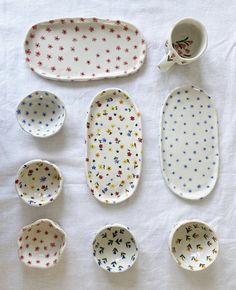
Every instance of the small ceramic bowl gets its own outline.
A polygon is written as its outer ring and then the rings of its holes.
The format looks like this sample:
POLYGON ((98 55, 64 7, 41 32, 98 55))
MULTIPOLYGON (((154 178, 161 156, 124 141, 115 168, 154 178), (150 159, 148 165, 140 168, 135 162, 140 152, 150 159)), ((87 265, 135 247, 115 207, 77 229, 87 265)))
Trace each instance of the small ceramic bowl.
POLYGON ((61 173, 57 166, 50 162, 45 160, 32 160, 22 165, 18 171, 15 182, 16 188, 19 195, 28 205, 35 206, 43 206, 54 201, 58 197, 62 190, 63 180, 61 173))
POLYGON ((65 248, 66 244, 66 235, 64 231, 60 227, 60 226, 51 220, 47 219, 40 219, 29 225, 23 227, 19 235, 18 242, 18 251, 20 260, 26 265, 30 267, 39 268, 50 268, 58 263, 65 248))
POLYGON ((125 271, 132 267, 136 260, 138 255, 138 250, 136 242, 133 235, 130 231, 128 227, 118 224, 114 224, 112 225, 108 225, 100 229, 96 235, 93 242, 93 253, 96 263, 103 269, 109 272, 117 273, 125 271))
POLYGON ((197 271, 205 269, 211 265, 215 260, 218 254, 219 249, 219 245, 218 240, 214 231, 205 223, 199 220, 187 220, 181 222, 174 226, 170 234, 169 242, 169 246, 170 252, 173 258, 178 264, 181 267, 187 270, 193 271, 197 271))
POLYGON ((22 129, 27 132, 34 136, 43 138, 51 136, 57 133, 61 128, 63 126, 66 114, 65 107, 62 101, 58 97, 53 94, 49 92, 43 91, 35 91, 23 99, 19 104, 16 111, 18 121, 22 129))

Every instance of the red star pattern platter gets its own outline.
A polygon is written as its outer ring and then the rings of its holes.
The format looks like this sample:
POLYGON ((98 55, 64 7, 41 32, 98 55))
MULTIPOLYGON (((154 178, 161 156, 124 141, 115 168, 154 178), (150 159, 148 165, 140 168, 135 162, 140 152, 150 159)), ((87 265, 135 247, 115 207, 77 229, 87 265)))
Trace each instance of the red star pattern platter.
POLYGON ((65 81, 83 81, 119 77, 129 75, 134 73, 143 65, 146 55, 146 45, 143 37, 136 27, 128 23, 119 20, 113 21, 94 18, 67 18, 47 21, 39 23, 31 27, 25 39, 25 49, 26 61, 32 70, 43 77, 50 79, 65 81))

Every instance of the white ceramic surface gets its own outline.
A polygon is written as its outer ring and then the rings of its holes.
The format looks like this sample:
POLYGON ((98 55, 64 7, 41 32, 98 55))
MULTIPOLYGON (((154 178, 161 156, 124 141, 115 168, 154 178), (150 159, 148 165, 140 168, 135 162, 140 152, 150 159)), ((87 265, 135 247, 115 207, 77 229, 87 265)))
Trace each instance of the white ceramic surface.
POLYGON ((169 37, 166 43, 167 53, 160 62, 158 66, 161 71, 166 71, 176 63, 180 65, 186 65, 196 60, 203 54, 207 47, 208 42, 208 38, 206 30, 202 23, 194 19, 190 18, 184 18, 177 22, 172 29, 169 37))
POLYGON ((143 64, 146 54, 146 46, 143 37, 136 27, 128 23, 119 20, 115 21, 92 18, 68 18, 66 19, 58 19, 36 24, 29 31, 26 37, 25 44, 25 50, 26 60, 32 70, 43 77, 56 80, 71 81, 84 81, 96 79, 119 77, 135 73, 143 64))
POLYGON ((121 202, 127 199, 134 193, 139 181, 141 172, 142 156, 142 137, 141 118, 140 113, 128 94, 119 89, 107 89, 95 96, 90 105, 87 120, 86 140, 87 152, 86 165, 87 181, 93 195, 100 201, 106 203, 113 204, 121 202))
POLYGON ((29 267, 46 269, 54 266, 58 263, 65 248, 66 244, 66 235, 60 226, 51 220, 47 219, 40 219, 31 224, 24 226, 20 232, 18 239, 18 250, 19 258, 25 265, 29 267))
POLYGON ((216 183, 218 177, 219 161, 218 134, 218 124, 216 111, 210 97, 202 90, 190 85, 186 85, 174 89, 168 96, 164 103, 161 114, 161 126, 160 130, 161 136, 160 140, 161 162, 163 175, 166 182, 171 191, 183 198, 195 200, 200 199, 208 195, 213 189, 216 183))
POLYGON ((65 107, 62 101, 58 97, 51 93, 46 91, 35 91, 23 99, 19 104, 16 111, 18 121, 22 129, 35 137, 39 137, 43 138, 51 136, 57 133, 62 127, 64 123, 66 114, 65 107))
POLYGON ((116 273, 125 271, 132 267, 136 260, 138 255, 138 250, 136 242, 133 235, 130 231, 128 227, 118 224, 114 224, 112 225, 108 225, 100 229, 96 235, 93 241, 93 253, 95 260, 99 267, 109 272, 116 273))
POLYGON ((40 207, 52 202, 58 197, 62 190, 63 180, 62 176, 58 167, 54 164, 48 161, 44 160, 36 159, 38 160, 32 160, 22 165, 17 174, 15 182, 16 187, 19 197, 29 205, 34 206, 38 206, 40 207))
POLYGON ((178 264, 181 267, 187 270, 193 271, 197 271, 205 269, 211 265, 215 260, 218 254, 219 248, 219 243, 215 233, 206 223, 199 220, 186 220, 179 223, 175 225, 170 234, 169 241, 169 246, 170 252, 173 258, 178 264))

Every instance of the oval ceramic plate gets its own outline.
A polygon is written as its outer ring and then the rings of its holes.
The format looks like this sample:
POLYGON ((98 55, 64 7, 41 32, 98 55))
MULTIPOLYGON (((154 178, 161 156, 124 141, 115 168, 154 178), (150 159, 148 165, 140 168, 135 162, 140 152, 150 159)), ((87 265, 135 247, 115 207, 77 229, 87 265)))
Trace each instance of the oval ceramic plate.
POLYGON ((205 269, 212 264, 215 260, 218 254, 219 248, 219 244, 216 235, 212 229, 205 223, 199 220, 187 220, 181 222, 174 226, 170 234, 169 241, 169 246, 170 252, 173 258, 178 264, 181 267, 187 270, 193 271, 197 271, 205 269))
POLYGON ((146 53, 146 46, 143 38, 137 28, 130 24, 120 21, 105 20, 94 18, 70 18, 66 19, 60 19, 39 23, 33 26, 29 31, 26 37, 25 44, 25 48, 26 60, 32 70, 43 77, 56 80, 71 81, 69 80, 82 81, 97 79, 118 77, 128 75, 134 73, 140 68, 144 61, 146 53))
POLYGON ((19 195, 28 205, 35 206, 43 206, 54 201, 58 197, 62 190, 63 179, 58 167, 50 162, 45 160, 32 160, 22 165, 17 174, 16 180, 15 181, 16 189, 19 195))
POLYGON ((35 91, 23 99, 19 104, 16 111, 18 121, 22 129, 35 137, 45 138, 53 135, 60 131, 64 123, 66 114, 65 107, 62 101, 58 97, 51 93, 46 91, 35 91))
POLYGON ((130 197, 136 189, 140 177, 142 160, 142 140, 141 117, 137 108, 128 95, 124 92, 118 89, 108 89, 99 93, 93 100, 90 106, 87 119, 87 130, 86 134, 87 152, 86 167, 88 184, 94 196, 102 202, 115 204, 123 201, 130 197))
POLYGON ((165 180, 168 186, 173 192, 181 197, 194 200, 203 198, 209 194, 213 189, 216 183, 218 176, 219 161, 218 144, 218 129, 217 114, 210 97, 204 91, 193 86, 184 86, 174 89, 167 98, 162 109, 161 126, 161 137, 160 144, 162 169, 165 180))
POLYGON ((93 253, 96 263, 103 269, 109 272, 116 273, 125 271, 132 267, 136 260, 138 255, 138 250, 136 242, 133 235, 130 231, 128 227, 118 224, 114 224, 112 225, 108 225, 100 229, 96 235, 93 242, 93 253))
POLYGON ((19 235, 18 242, 18 251, 20 260, 27 266, 37 268, 42 268, 46 269, 56 265, 59 261, 64 250, 66 245, 66 235, 59 225, 51 220, 47 219, 40 219, 29 225, 23 227, 19 235))

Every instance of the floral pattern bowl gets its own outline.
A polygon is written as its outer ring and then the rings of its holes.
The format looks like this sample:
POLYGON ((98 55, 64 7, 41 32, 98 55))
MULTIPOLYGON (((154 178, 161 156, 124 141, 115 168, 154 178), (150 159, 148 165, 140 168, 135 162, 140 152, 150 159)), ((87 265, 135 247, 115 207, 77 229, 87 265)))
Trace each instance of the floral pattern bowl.
POLYGON ((215 233, 206 223, 199 220, 185 220, 175 225, 170 234, 169 241, 169 246, 170 252, 173 258, 178 264, 181 267, 187 270, 194 271, 199 271, 205 269, 211 265, 215 260, 218 254, 219 248, 219 243, 215 233))
POLYGON ((15 181, 16 189, 20 197, 29 205, 39 207, 43 206, 54 201, 58 197, 62 190, 63 180, 62 176, 58 167, 52 163, 48 161, 44 160, 40 160, 32 160, 22 165, 18 171, 17 176, 15 181))
POLYGON ((99 230, 94 239, 93 244, 93 253, 96 263, 103 269, 109 272, 116 273, 125 271, 132 267, 136 260, 138 255, 138 250, 136 242, 133 235, 130 231, 128 227, 118 224, 114 224, 105 226, 99 230))
POLYGON ((43 91, 35 91, 23 99, 19 104, 16 111, 18 121, 22 129, 35 137, 39 137, 43 138, 51 136, 59 132, 62 127, 64 123, 66 114, 65 107, 62 101, 58 97, 53 94, 49 92, 43 91))
POLYGON ((51 220, 47 219, 40 219, 31 224, 24 226, 20 232, 18 240, 18 247, 19 259, 27 266, 37 268, 49 268, 56 265, 59 261, 64 250, 66 245, 66 235, 59 225, 51 220))

